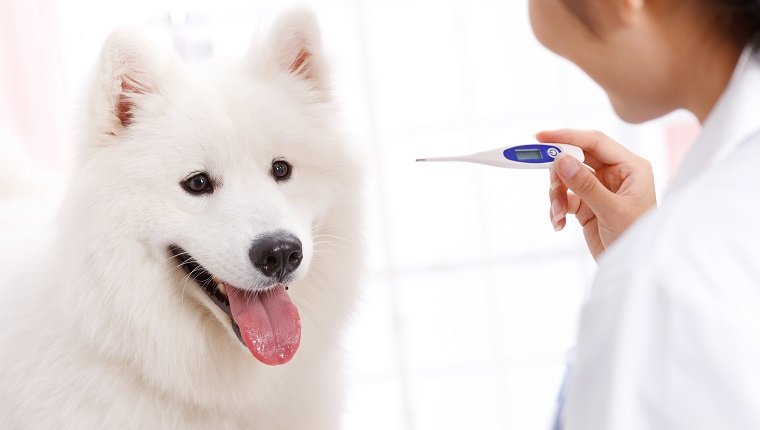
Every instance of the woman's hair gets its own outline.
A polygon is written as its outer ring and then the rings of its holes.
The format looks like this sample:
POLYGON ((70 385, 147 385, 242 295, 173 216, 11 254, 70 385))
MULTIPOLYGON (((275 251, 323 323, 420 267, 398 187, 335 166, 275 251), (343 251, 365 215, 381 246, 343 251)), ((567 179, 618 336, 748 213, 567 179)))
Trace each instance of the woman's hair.
POLYGON ((729 25, 727 30, 732 32, 739 42, 743 44, 760 33, 760 0, 702 0, 706 1, 724 13, 729 14, 730 18, 729 25))

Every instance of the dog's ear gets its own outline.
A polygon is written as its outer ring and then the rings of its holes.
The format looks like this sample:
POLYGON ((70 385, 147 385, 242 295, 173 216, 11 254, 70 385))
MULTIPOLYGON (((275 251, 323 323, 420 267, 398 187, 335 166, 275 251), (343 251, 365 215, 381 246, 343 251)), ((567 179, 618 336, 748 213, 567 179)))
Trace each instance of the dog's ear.
POLYGON ((326 98, 329 85, 327 78, 327 66, 323 53, 320 29, 315 15, 310 9, 295 9, 281 16, 275 23, 265 43, 251 49, 248 56, 250 60, 254 71, 258 76, 271 79, 286 75, 304 82, 310 90, 326 98))
POLYGON ((158 89, 158 79, 160 75, 160 58, 143 39, 131 30, 121 29, 112 33, 107 39, 101 51, 99 75, 96 104, 97 116, 101 119, 104 133, 117 135, 133 123, 140 104, 146 96, 156 93, 158 89))

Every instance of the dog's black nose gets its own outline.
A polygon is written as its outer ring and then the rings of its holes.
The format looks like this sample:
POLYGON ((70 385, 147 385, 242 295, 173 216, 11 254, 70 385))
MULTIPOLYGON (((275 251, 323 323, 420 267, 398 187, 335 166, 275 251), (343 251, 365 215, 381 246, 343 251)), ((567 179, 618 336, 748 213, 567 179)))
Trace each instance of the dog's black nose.
POLYGON ((301 241, 291 233, 282 231, 271 234, 261 236, 254 241, 249 251, 249 257, 254 266, 266 276, 272 278, 282 281, 284 277, 296 270, 299 266, 303 257, 301 241))

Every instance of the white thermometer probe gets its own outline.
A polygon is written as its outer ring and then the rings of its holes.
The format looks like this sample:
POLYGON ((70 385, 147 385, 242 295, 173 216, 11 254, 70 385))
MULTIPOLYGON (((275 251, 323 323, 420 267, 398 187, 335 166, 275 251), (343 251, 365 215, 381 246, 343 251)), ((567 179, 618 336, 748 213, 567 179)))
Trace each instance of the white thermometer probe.
POLYGON ((417 159, 416 162, 427 161, 456 161, 476 163, 506 168, 527 169, 551 168, 555 158, 562 153, 567 153, 582 162, 584 161, 583 151, 578 147, 573 145, 553 143, 537 143, 531 144, 503 147, 467 155, 445 157, 423 158, 417 159))

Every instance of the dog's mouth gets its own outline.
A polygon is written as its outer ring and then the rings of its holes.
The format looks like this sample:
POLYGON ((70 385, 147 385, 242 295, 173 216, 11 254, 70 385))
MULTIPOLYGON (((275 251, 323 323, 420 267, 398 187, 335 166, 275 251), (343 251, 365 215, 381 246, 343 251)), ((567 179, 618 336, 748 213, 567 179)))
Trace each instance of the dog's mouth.
POLYGON ((255 358, 265 364, 272 365, 284 364, 292 359, 300 344, 301 326, 300 316, 297 309, 289 297, 286 285, 278 283, 266 290, 256 291, 240 289, 214 276, 180 246, 170 245, 169 250, 174 258, 184 269, 211 301, 230 317, 231 326, 238 339, 246 346, 255 358))

